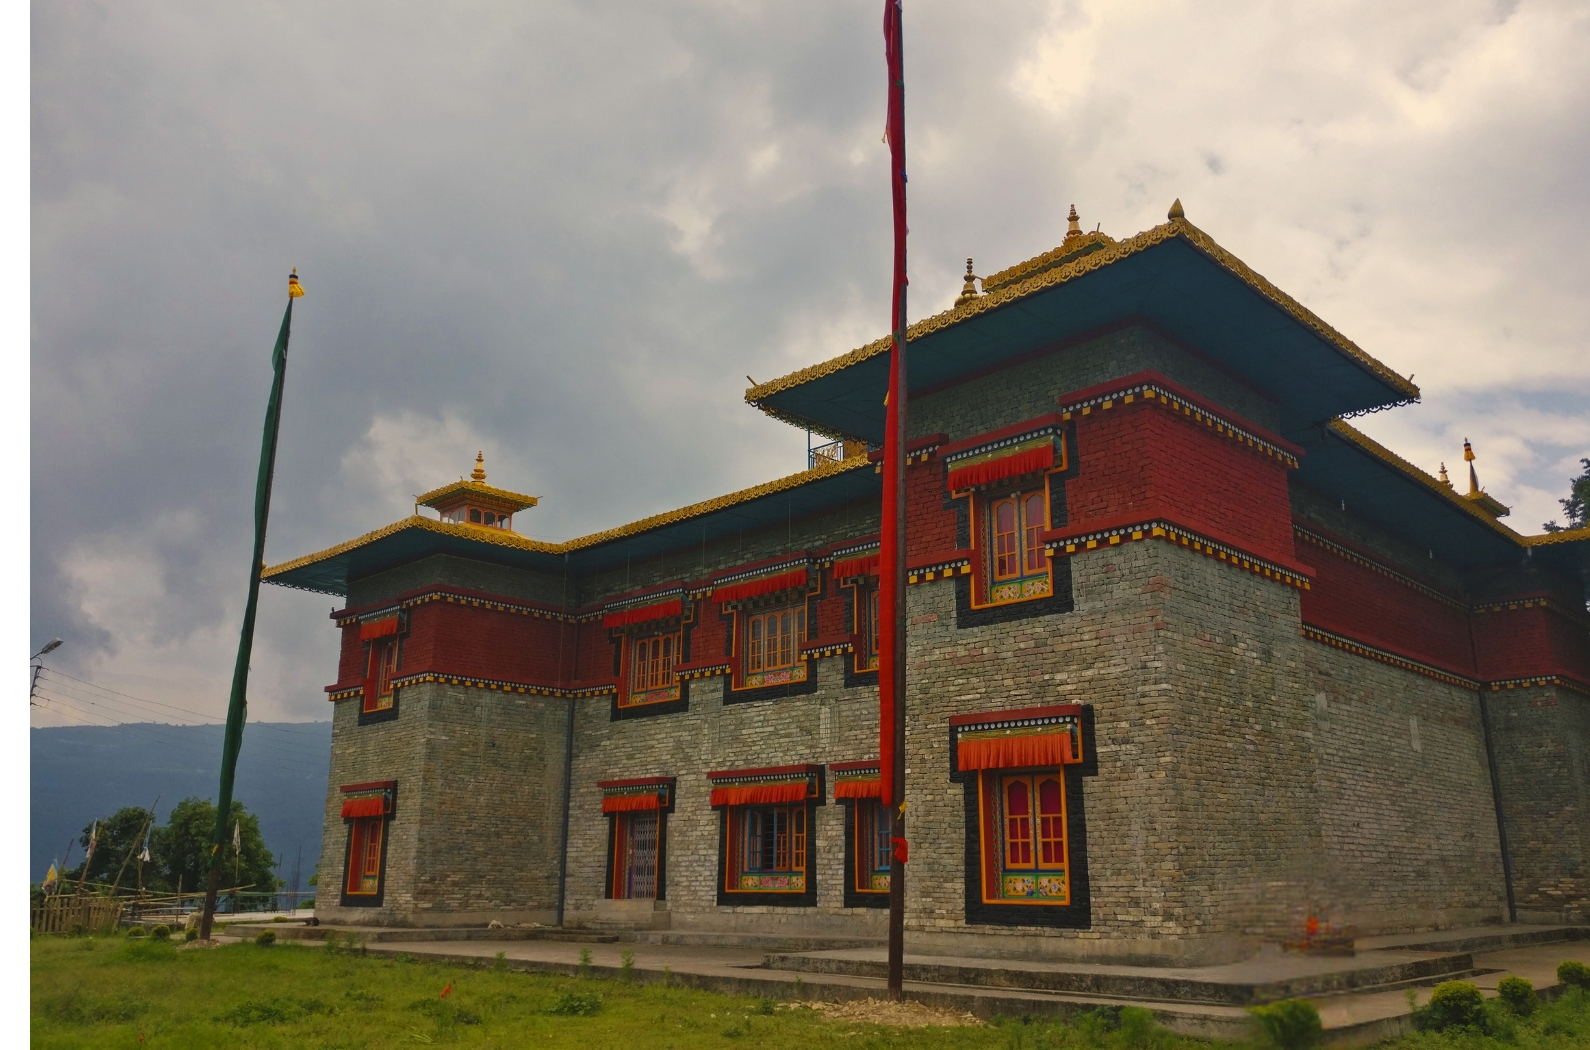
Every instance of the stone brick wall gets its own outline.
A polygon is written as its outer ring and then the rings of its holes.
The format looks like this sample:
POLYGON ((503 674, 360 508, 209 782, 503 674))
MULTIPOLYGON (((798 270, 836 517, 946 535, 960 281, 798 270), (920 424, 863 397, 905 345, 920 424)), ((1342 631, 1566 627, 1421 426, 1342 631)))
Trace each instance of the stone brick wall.
POLYGON ((1557 686, 1488 691, 1484 696, 1489 708, 1513 871, 1515 899, 1520 922, 1590 921, 1590 696, 1557 686))
POLYGON ((909 407, 912 437, 943 432, 951 442, 1055 411, 1060 395, 1141 371, 1154 370, 1192 389, 1217 404, 1272 431, 1281 431, 1278 403, 1189 348, 1181 345, 1147 324, 1134 323, 1029 357, 948 389, 913 396, 909 407))
POLYGON ((1495 813, 1477 692, 1305 640, 1301 647, 1318 768, 1326 883, 1320 902, 1327 917, 1367 932, 1393 932, 1506 920, 1505 894, 1495 813))
POLYGON ((643 776, 676 776, 676 802, 666 824, 666 899, 673 929, 882 934, 887 914, 876 909, 844 909, 844 810, 832 798, 831 777, 825 787, 827 800, 813 810, 817 874, 817 907, 717 907, 719 814, 709 806, 710 786, 705 774, 717 770, 875 758, 878 752, 876 687, 845 688, 842 658, 817 659, 817 689, 812 694, 724 705, 722 677, 692 681, 688 712, 611 722, 607 702, 580 701, 577 708, 566 921, 575 924, 592 922, 605 892, 608 821, 602 813, 598 781, 643 776))
POLYGON ((333 729, 333 753, 317 910, 323 921, 428 925, 483 924, 490 920, 552 922, 556 916, 568 701, 428 683, 400 689, 397 720, 357 726, 358 701, 338 702, 333 729), (347 836, 340 814, 340 784, 396 779, 398 805, 389 826, 384 896, 381 908, 345 908, 338 906, 347 836))

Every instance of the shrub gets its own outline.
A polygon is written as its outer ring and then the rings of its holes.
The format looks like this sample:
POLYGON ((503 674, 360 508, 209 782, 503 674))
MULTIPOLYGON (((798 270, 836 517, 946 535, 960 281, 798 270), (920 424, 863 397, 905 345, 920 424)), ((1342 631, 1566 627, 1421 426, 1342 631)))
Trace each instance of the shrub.
POLYGON ((199 937, 199 931, 195 929, 189 929, 185 931, 184 940, 188 942, 196 941, 199 937))
POLYGON ((154 939, 164 941, 169 940, 172 932, 170 926, 165 924, 161 924, 153 927, 150 934, 154 939))
POLYGON ((68 935, 74 937, 83 936, 86 932, 86 927, 81 923, 72 923, 68 931, 68 935))
POLYGON ((579 978, 589 978, 591 974, 591 953, 589 947, 582 946, 579 953, 578 974, 579 978))
POLYGON ((632 949, 627 946, 621 951, 621 961, 619 979, 625 983, 633 982, 635 978, 634 967, 634 955, 632 949))
POLYGON ((602 997, 596 993, 587 993, 569 990, 561 992, 548 1008, 547 1012, 554 1015, 575 1016, 592 1016, 599 1012, 602 1006, 602 997))
POLYGON ((1590 966, 1578 961, 1568 960, 1559 964, 1556 970, 1558 981, 1565 986, 1577 988, 1584 990, 1590 990, 1590 966))
POLYGON ((1166 1045, 1168 1041, 1168 1034, 1156 1023, 1152 1011, 1139 1007, 1123 1007, 1119 1013, 1118 1020, 1119 1038, 1124 1045, 1135 1050, 1149 1050, 1166 1045))
POLYGON ((1249 1013, 1255 1020, 1268 1042, 1282 1050, 1305 1050, 1318 1044, 1323 1036, 1321 1017, 1318 1010, 1312 1002, 1302 999, 1288 999, 1250 1009, 1249 1013))
POLYGON ((130 939, 141 938, 146 935, 146 931, 142 925, 134 925, 129 928, 126 935, 130 939))
POLYGON ((1415 1027, 1422 1031, 1439 1031, 1459 1027, 1467 1027, 1482 1031, 1486 1028, 1485 1002, 1482 994, 1473 983, 1462 981, 1449 981, 1436 985, 1428 1005, 1415 1012, 1413 1019, 1415 1027))
POLYGON ((1531 982, 1524 978, 1509 975, 1498 982, 1499 997, 1513 1013, 1521 1017, 1530 1015, 1538 1005, 1538 998, 1531 982))
POLYGON ((507 970, 506 961, 506 956, 505 951, 498 951, 495 955, 493 965, 495 971, 501 972, 507 970))
POLYGON ((273 945, 276 941, 276 935, 275 931, 269 930, 262 930, 257 933, 254 939, 255 944, 262 947, 267 947, 273 945))
POLYGON ((288 920, 286 916, 278 915, 273 917, 271 921, 274 923, 286 923, 288 920))

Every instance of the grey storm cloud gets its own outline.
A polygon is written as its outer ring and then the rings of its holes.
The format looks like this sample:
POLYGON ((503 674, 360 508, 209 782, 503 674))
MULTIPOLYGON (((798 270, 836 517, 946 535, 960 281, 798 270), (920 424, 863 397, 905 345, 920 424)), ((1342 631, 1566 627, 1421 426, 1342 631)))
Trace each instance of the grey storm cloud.
MULTIPOLYGON (((801 469, 806 437, 742 404, 746 374, 763 380, 850 349, 882 333, 889 255, 880 3, 209 4, 61 2, 33 7, 32 564, 34 634, 67 637, 58 666, 118 690, 221 714, 241 612, 255 455, 287 270, 297 265, 308 293, 296 314, 268 561, 314 551, 402 517, 417 492, 463 475, 483 448, 492 482, 545 498, 517 527, 552 540, 578 535, 801 469)), ((1514 526, 1536 532, 1590 444, 1586 231, 1590 231, 1590 14, 1583 3, 961 3, 909 0, 906 18, 913 317, 948 307, 967 254, 987 273, 1058 244, 1069 204, 1116 237, 1154 225, 1178 195, 1195 223, 1426 391, 1423 405, 1366 421, 1367 430, 1431 471, 1473 438, 1487 489, 1515 508, 1514 526)), ((336 653, 329 598, 267 587, 254 662, 254 715, 320 719, 336 653)))

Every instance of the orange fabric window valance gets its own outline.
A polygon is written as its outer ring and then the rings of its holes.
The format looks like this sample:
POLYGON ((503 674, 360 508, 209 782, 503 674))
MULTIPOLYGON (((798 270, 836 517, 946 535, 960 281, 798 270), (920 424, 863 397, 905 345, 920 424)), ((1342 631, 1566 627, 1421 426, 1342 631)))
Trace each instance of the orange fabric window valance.
POLYGON ((343 802, 341 813, 343 819, 385 816, 385 800, 383 796, 375 796, 362 798, 348 799, 343 802))
POLYGON ((836 578, 841 579, 859 576, 874 575, 879 573, 880 559, 880 554, 874 554, 867 556, 834 562, 834 571, 836 578))
POLYGON ((807 798, 808 784, 805 780, 794 782, 715 788, 711 791, 710 806, 787 803, 803 801, 807 798))
POLYGON ((963 772, 987 769, 1050 767, 1074 762, 1071 732, 1051 733, 958 740, 958 768, 963 772))
POLYGON ((361 624, 360 631, 360 640, 364 641, 396 634, 399 626, 399 618, 396 615, 361 624))
POLYGON ((835 799, 850 798, 862 799, 875 798, 881 798, 881 779, 851 779, 835 781, 835 799))
POLYGON ((950 490, 958 490, 985 484, 1051 467, 1055 464, 1055 448, 1051 441, 1040 446, 1002 457, 973 464, 949 471, 947 485, 950 490))
POLYGON ((753 579, 714 589, 714 598, 720 602, 730 602, 759 596, 799 587, 804 587, 807 583, 807 569, 802 568, 790 572, 753 579))
POLYGON ((677 598, 667 601, 624 609, 605 614, 602 621, 604 628, 620 627, 647 621, 681 615, 682 611, 682 599, 677 598))
POLYGON ((602 812, 606 813, 657 810, 661 808, 660 796, 655 793, 609 795, 603 799, 602 812))

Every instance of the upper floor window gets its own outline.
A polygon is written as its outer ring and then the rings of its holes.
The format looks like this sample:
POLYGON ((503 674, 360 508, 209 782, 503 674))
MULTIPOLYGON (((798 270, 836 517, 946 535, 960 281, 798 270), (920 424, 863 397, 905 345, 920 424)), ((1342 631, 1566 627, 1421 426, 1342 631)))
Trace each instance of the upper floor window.
POLYGON ((512 515, 477 506, 464 505, 441 512, 441 521, 458 524, 467 523, 506 529, 511 528, 512 515))
POLYGON ((746 628, 746 662, 745 669, 748 674, 759 674, 794 667, 800 658, 799 650, 806 637, 806 608, 803 604, 794 608, 786 608, 748 614, 746 628))
POLYGON ((989 497, 981 501, 981 543, 984 553, 981 572, 985 573, 980 590, 987 596, 983 604, 999 604, 1049 596, 1052 592, 1051 565, 1041 537, 1049 522, 1047 490, 1040 489, 989 497))
POLYGON ((368 661, 363 706, 365 712, 383 711, 393 707, 395 696, 393 680, 396 676, 399 650, 397 636, 374 639, 369 646, 368 661))
POLYGON ((675 684, 674 669, 681 637, 677 633, 637 639, 634 644, 634 652, 632 686, 637 692, 670 687, 675 684))
POLYGON ((994 546, 994 576, 996 580, 1009 579, 1040 572, 1046 568, 1044 550, 1039 537, 1046 524, 1046 499, 1041 491, 995 500, 992 507, 994 546))

